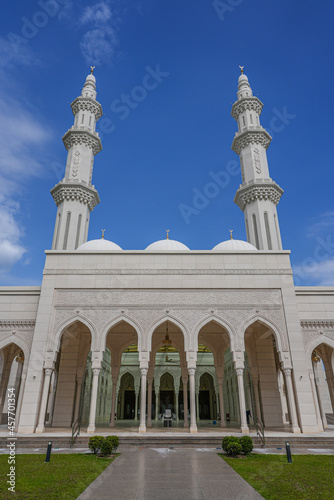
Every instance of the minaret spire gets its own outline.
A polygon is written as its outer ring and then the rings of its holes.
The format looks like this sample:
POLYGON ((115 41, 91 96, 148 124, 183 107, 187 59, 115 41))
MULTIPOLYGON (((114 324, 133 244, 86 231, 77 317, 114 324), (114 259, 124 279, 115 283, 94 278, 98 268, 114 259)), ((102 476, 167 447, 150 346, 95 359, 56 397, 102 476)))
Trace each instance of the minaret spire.
POLYGON ((260 116, 263 104, 253 93, 247 77, 243 72, 244 67, 240 65, 241 73, 238 80, 237 100, 232 107, 232 115, 238 124, 238 131, 235 135, 231 149, 239 155, 242 175, 242 183, 236 194, 234 201, 244 213, 246 226, 247 240, 259 249, 266 250, 281 250, 282 246, 276 207, 284 191, 270 178, 266 151, 271 141, 271 136, 260 124, 260 116))
POLYGON ((74 125, 63 135, 63 141, 68 153, 64 179, 57 184, 51 191, 53 197, 58 208, 52 248, 58 250, 74 250, 87 240, 90 213, 99 202, 99 196, 91 182, 93 170, 94 157, 102 148, 101 141, 98 134, 95 130, 96 123, 102 115, 102 107, 96 100, 96 80, 91 67, 91 72, 87 77, 80 96, 75 99, 71 105, 72 111, 75 118, 74 125))

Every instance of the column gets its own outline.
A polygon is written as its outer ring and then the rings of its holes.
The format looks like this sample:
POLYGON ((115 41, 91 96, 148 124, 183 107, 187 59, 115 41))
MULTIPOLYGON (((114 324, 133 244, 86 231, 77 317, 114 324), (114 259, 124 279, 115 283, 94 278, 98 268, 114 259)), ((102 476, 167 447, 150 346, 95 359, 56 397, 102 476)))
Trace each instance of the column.
POLYGON ((96 409, 97 405, 98 387, 100 368, 94 368, 93 371, 92 392, 91 390, 90 412, 89 417, 89 424, 86 432, 93 433, 95 432, 95 425, 96 409))
POLYGON ((21 409, 23 397, 25 386, 27 373, 24 371, 21 376, 21 380, 20 389, 19 395, 17 403, 16 418, 16 427, 18 427, 20 416, 21 409))
POLYGON ((195 391, 195 368, 190 368, 188 369, 189 379, 190 403, 190 418, 191 416, 190 431, 192 433, 196 433, 197 431, 196 418, 196 412, 195 391))
POLYGON ((179 421, 179 390, 179 388, 178 387, 177 391, 174 396, 175 396, 175 406, 176 420, 177 425, 179 421))
POLYGON ((196 420, 200 421, 199 410, 199 392, 197 392, 195 393, 196 397, 196 420))
POLYGON ((136 388, 135 391, 135 414, 134 421, 138 422, 137 421, 138 419, 138 400, 139 392, 139 388, 136 388))
POLYGON ((146 368, 141 368, 141 392, 140 413, 140 419, 139 432, 141 433, 145 433, 146 431, 146 395, 147 387, 146 389, 147 377, 148 369, 146 368))
POLYGON ((244 368, 236 368, 238 386, 239 406, 240 408, 241 432, 244 433, 249 433, 249 429, 247 424, 246 411, 245 397, 244 390, 244 385, 243 376, 244 368))
POLYGON ((291 429, 293 433, 300 433, 300 428, 298 424, 296 408, 295 401, 293 386, 292 381, 292 370, 288 368, 285 368, 284 371, 285 375, 287 395, 288 397, 291 421, 291 429))
POLYGON ((219 395, 219 409, 221 417, 221 424, 220 422, 221 427, 226 427, 225 414, 224 404, 223 397, 223 379, 219 379, 218 383, 219 395))
POLYGON ((76 397, 75 405, 74 418, 74 422, 76 422, 78 420, 79 416, 79 408, 81 395, 82 383, 83 378, 82 376, 77 378, 76 397))
POLYGON ((159 386, 155 386, 155 422, 158 422, 159 406, 159 391, 160 387, 159 386))
POLYGON ((114 427, 115 423, 115 413, 116 395, 116 388, 118 377, 112 377, 112 397, 111 414, 109 427, 114 427))
POLYGON ((184 427, 187 428, 189 427, 188 416, 188 382, 187 378, 182 378, 183 384, 183 397, 184 417, 184 427))
POLYGON ((152 427, 152 381, 153 381, 151 377, 149 380, 148 378, 148 385, 147 408, 147 427, 152 427))
POLYGON ((257 419, 261 421, 262 423, 261 409, 259 395, 259 382, 258 377, 255 379, 253 379, 254 393, 255 403, 257 415, 256 414, 257 419))
POLYGON ((44 369, 45 372, 44 377, 44 381, 42 395, 40 408, 38 425, 36 429, 36 433, 41 433, 45 431, 45 416, 48 397, 50 383, 52 371, 54 371, 51 369, 44 369))
POLYGON ((317 421, 319 426, 319 430, 320 432, 324 431, 324 427, 321 413, 318 398, 317 390, 315 385, 314 374, 315 373, 311 373, 309 374, 311 386, 313 399, 316 412, 317 421))

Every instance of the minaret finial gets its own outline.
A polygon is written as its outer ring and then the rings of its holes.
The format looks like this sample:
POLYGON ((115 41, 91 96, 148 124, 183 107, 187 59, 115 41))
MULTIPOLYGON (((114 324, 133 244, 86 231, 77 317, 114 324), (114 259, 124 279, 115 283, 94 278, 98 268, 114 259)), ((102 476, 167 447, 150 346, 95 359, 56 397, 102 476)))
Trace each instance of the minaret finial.
POLYGON ((90 66, 91 70, 91 74, 93 74, 95 67, 96 66, 90 66))
POLYGON ((233 230, 229 230, 230 234, 230 238, 232 241, 233 237, 233 230))
POLYGON ((105 229, 102 229, 102 234, 101 238, 104 239, 104 237, 105 229))
POLYGON ((169 239, 169 235, 170 229, 168 229, 169 230, 166 230, 167 235, 166 236, 167 241, 169 239))
POLYGON ((240 66, 239 64, 240 71, 241 69, 241 74, 243 74, 244 70, 244 66, 240 66))

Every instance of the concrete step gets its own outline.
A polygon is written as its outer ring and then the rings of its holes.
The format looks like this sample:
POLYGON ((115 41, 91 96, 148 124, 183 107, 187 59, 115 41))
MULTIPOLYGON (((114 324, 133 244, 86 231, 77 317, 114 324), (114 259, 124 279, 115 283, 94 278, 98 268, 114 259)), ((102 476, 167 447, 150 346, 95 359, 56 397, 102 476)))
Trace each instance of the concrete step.
MULTIPOLYGON (((209 447, 220 448, 222 443, 223 436, 213 436, 202 434, 182 436, 170 435, 158 435, 153 436, 133 434, 135 435, 119 436, 120 445, 125 446, 156 447, 162 447, 166 448, 173 447, 209 447)), ((334 449, 334 436, 330 437, 294 435, 288 436, 285 435, 281 436, 266 436, 266 448, 285 447, 285 442, 289 441, 291 447, 306 448, 319 448, 334 449)), ((70 436, 49 436, 37 435, 35 436, 18 436, 16 440, 16 448, 47 448, 48 442, 52 441, 53 448, 70 448, 70 436)), ((76 440, 74 449, 88 448, 89 436, 79 436, 76 440)), ((252 436, 253 442, 255 448, 261 448, 261 440, 256 436, 252 436)), ((0 437, 0 448, 5 448, 8 442, 7 437, 0 437)))

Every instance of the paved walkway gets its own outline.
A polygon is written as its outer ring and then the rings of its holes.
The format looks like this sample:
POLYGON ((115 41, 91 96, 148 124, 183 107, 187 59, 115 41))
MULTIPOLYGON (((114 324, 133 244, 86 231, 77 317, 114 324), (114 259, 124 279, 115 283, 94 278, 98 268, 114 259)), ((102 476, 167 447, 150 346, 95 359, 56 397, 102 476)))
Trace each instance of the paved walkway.
POLYGON ((263 498, 222 459, 217 454, 217 450, 213 449, 189 448, 176 449, 158 448, 135 448, 124 451, 76 500, 106 499, 111 500, 220 500, 224 499, 233 500, 258 500, 263 498))

